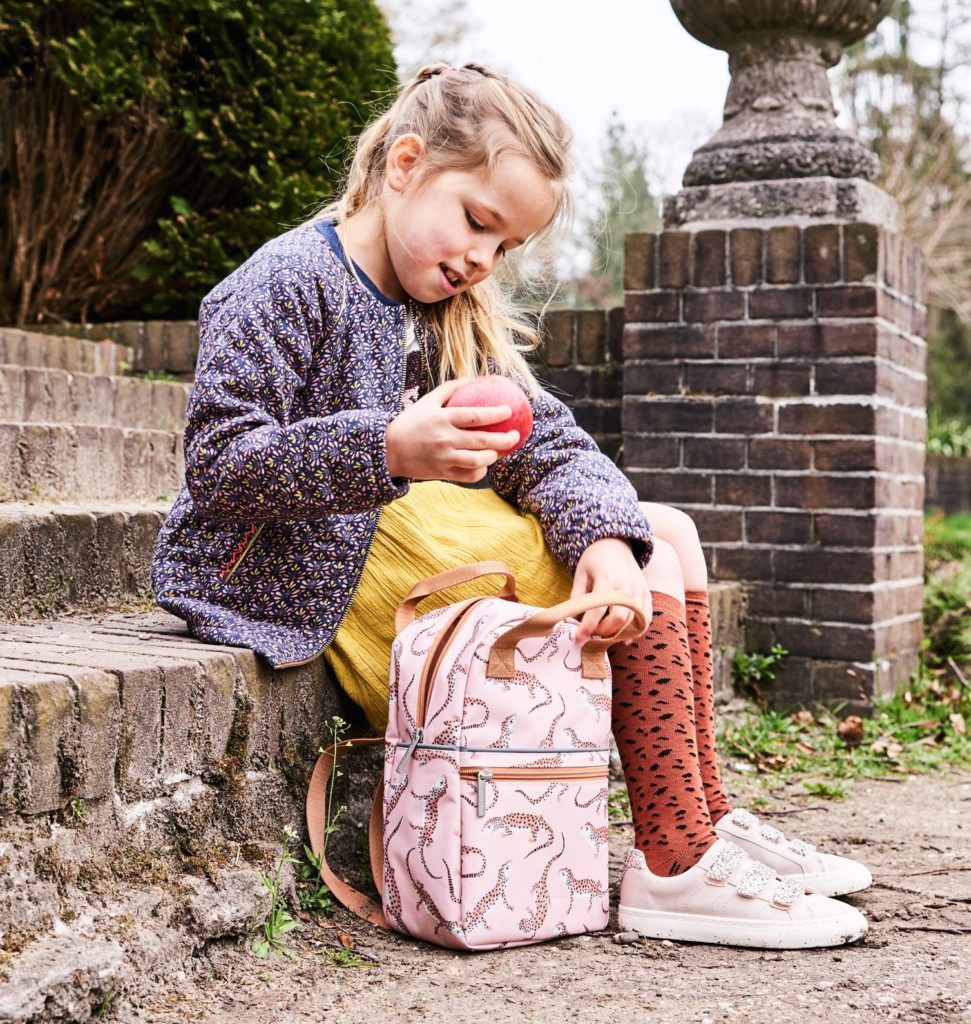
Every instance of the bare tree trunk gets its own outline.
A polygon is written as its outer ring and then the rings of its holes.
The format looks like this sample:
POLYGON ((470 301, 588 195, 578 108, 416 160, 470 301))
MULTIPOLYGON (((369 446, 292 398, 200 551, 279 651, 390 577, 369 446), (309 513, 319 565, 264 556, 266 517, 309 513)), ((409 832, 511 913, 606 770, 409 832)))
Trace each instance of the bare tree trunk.
POLYGON ((190 143, 179 136, 146 104, 111 123, 86 115, 79 101, 53 76, 42 72, 27 89, 0 88, 0 215, 7 221, 0 231, 0 323, 87 318, 113 309, 136 306, 154 294, 151 282, 138 283, 131 271, 144 257, 141 245, 152 236, 157 220, 168 213, 168 197, 179 194, 191 203, 215 199, 224 187, 207 179, 190 143))

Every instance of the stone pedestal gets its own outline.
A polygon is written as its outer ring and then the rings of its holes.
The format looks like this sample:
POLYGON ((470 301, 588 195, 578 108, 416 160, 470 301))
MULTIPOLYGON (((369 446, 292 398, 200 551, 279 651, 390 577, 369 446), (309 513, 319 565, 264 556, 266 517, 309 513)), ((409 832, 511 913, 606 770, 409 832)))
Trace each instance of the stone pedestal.
POLYGON ((822 701, 862 706, 875 695, 885 695, 917 668, 921 637, 923 476, 925 423, 925 298, 921 252, 885 224, 795 217, 795 223, 738 221, 735 228, 699 223, 627 238, 623 426, 625 468, 642 498, 683 507, 698 524, 714 579, 745 581, 747 593, 746 648, 761 651, 780 641, 789 652, 771 692, 780 704, 822 701))

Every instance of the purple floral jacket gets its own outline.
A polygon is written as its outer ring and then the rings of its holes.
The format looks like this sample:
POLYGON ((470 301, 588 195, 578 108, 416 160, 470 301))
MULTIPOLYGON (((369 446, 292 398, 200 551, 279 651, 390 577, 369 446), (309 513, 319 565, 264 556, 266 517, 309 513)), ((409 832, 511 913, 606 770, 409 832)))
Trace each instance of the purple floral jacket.
MULTIPOLYGON (((407 371, 422 394, 432 386, 426 366, 438 366, 434 337, 426 337, 427 360, 404 356, 405 306, 386 297, 358 270, 360 281, 349 271, 333 226, 320 222, 298 227, 268 243, 205 297, 200 310, 200 349, 185 431, 186 480, 159 536, 152 568, 152 587, 160 605, 184 619, 195 636, 208 641, 250 647, 278 667, 305 662, 320 654, 335 636, 358 586, 382 507, 407 493, 409 481, 388 476, 385 429, 400 409, 407 371)), ((630 483, 577 424, 564 404, 544 392, 532 403, 535 425, 527 444, 490 468, 490 484, 501 497, 538 517, 550 550, 572 573, 585 547, 603 537, 629 538, 642 565, 652 551, 651 535, 630 483)), ((420 309, 416 318, 419 335, 424 333, 420 309)))

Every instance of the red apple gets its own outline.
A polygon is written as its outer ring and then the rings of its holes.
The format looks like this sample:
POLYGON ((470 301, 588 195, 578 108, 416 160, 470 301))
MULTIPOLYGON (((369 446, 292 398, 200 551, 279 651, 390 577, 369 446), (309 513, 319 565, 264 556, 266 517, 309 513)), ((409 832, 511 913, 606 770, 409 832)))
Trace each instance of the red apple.
POLYGON ((486 375, 474 379, 457 389, 446 404, 450 407, 509 406, 512 412, 510 417, 499 422, 474 428, 492 432, 519 431, 519 442, 502 453, 509 454, 523 445, 531 432, 533 423, 532 411, 527 398, 521 389, 509 379, 498 375, 486 375))

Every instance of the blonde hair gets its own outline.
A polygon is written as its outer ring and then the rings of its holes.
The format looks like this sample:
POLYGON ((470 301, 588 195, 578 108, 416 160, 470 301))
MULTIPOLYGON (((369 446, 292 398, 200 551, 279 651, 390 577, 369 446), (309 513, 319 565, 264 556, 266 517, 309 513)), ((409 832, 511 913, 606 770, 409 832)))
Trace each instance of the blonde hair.
MULTIPOLYGON (((495 167, 501 157, 511 153, 524 157, 550 182, 555 199, 555 213, 549 224, 530 240, 531 246, 572 215, 572 204, 566 181, 570 169, 569 152, 572 136, 566 122, 534 93, 480 64, 467 64, 459 69, 437 64, 425 66, 402 88, 392 106, 371 123, 359 137, 342 197, 317 215, 336 219, 339 225, 383 195, 388 149, 397 138, 413 133, 423 140, 422 177, 448 170, 471 171, 495 167)), ((451 298, 425 306, 427 321, 439 340, 439 380, 496 372, 516 378, 534 396, 538 388, 523 354, 537 347, 538 339, 532 316, 517 309, 499 282, 492 276, 451 298)))

